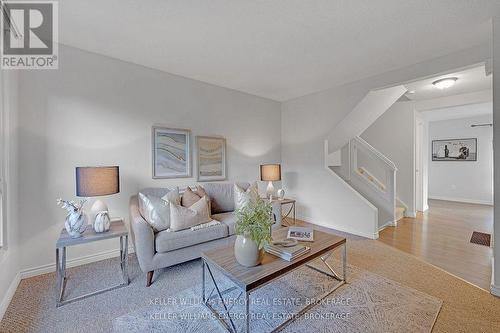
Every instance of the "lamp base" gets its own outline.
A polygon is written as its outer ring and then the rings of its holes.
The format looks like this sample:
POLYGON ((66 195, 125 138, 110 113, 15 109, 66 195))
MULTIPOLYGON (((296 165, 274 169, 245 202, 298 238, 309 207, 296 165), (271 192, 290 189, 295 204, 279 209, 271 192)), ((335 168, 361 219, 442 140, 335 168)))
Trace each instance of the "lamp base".
POLYGON ((90 219, 90 223, 93 224, 98 213, 105 211, 108 211, 108 207, 103 201, 98 199, 93 204, 90 210, 89 215, 90 219))
POLYGON ((274 196, 275 190, 272 181, 269 181, 266 190, 266 197, 272 200, 273 194, 274 196))

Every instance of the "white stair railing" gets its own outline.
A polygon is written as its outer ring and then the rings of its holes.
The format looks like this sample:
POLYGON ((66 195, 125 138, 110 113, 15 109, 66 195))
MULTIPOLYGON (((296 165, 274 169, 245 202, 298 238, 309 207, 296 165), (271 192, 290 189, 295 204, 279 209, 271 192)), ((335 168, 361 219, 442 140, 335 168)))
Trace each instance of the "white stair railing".
POLYGON ((377 194, 391 205, 387 207, 395 207, 396 201, 396 175, 397 169, 396 165, 379 151, 364 140, 359 137, 354 137, 349 144, 349 153, 350 157, 349 166, 350 173, 349 177, 352 181, 357 180, 363 182, 373 190, 371 191, 377 194))
POLYGON ((378 223, 380 228, 394 223, 396 219, 396 179, 397 167, 392 161, 360 137, 353 137, 341 151, 341 154, 334 154, 335 160, 330 160, 328 153, 328 142, 325 140, 325 160, 326 166, 343 178, 346 181, 369 201, 378 208, 379 214, 378 223))

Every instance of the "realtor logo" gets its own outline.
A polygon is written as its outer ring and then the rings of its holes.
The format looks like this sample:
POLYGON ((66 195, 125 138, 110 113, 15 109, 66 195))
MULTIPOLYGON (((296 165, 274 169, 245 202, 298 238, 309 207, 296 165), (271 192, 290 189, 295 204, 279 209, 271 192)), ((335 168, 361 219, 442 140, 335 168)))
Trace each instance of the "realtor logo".
POLYGON ((1 30, 2 28, 1 57, 1 69, 58 69, 58 3, 55 1, 2 1, 1 30))

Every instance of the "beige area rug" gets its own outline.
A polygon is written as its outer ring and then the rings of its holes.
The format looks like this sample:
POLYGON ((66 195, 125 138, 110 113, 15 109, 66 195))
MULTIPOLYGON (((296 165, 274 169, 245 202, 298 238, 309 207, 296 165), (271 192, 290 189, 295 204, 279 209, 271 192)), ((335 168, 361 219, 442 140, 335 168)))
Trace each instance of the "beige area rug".
MULTIPOLYGON (((140 271, 135 255, 131 254, 129 267, 131 282, 129 286, 57 308, 55 308, 54 283, 55 279, 54 273, 46 274, 22 280, 0 324, 0 332, 48 332, 52 333, 83 332, 111 332, 114 318, 132 313, 149 305, 151 300, 174 297, 186 289, 195 288, 200 283, 201 265, 199 261, 193 261, 155 272, 154 282, 151 287, 145 289, 145 274, 140 271)), ((500 332, 500 299, 449 274, 410 255, 378 241, 348 237, 348 263, 356 267, 377 274, 400 284, 440 299, 443 303, 432 333, 467 332, 500 332)), ((117 257, 69 269, 68 296, 76 296, 118 282, 120 278, 117 257)))
MULTIPOLYGON (((308 304, 334 287, 339 282, 304 266, 256 291, 250 295, 250 332, 270 332, 288 318, 298 317, 282 331, 285 332, 430 332, 438 315, 442 302, 437 298, 404 286, 396 282, 350 265, 348 271, 348 284, 342 286, 331 294, 320 303, 301 316, 297 317, 298 312, 308 304)), ((215 317, 201 302, 201 284, 168 298, 159 298, 154 300, 154 304, 115 319, 113 324, 115 332, 201 332, 208 333, 225 331, 215 317)), ((235 290, 224 295, 226 304, 230 307, 230 315, 239 331, 244 331, 244 296, 238 297, 241 291, 235 290)), ((221 290, 234 286, 231 282, 220 274, 215 274, 221 290)), ((217 297, 211 303, 223 314, 222 304, 217 297)), ((211 281, 207 277, 207 293, 214 289, 211 281)))

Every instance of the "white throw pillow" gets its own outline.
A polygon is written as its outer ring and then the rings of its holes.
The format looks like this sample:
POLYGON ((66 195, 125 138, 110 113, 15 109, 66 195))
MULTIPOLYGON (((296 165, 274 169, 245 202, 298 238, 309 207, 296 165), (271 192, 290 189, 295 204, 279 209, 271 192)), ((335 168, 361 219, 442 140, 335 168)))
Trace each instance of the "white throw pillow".
POLYGON ((209 222, 211 221, 209 207, 208 202, 208 198, 205 196, 199 200, 195 203, 188 207, 184 207, 178 204, 174 204, 173 202, 170 202, 170 231, 174 231, 172 232, 183 230, 200 224, 209 222))
POLYGON ((253 183, 246 191, 236 184, 234 184, 234 202, 235 210, 240 209, 250 204, 255 204, 260 198, 257 187, 257 183, 253 183))
POLYGON ((180 197, 178 188, 173 189, 175 190, 170 191, 164 196, 161 198, 154 196, 141 193, 138 194, 139 207, 139 211, 142 217, 147 221, 156 233, 167 229, 170 227, 170 213, 169 202, 172 202, 176 204, 180 204, 180 197))

